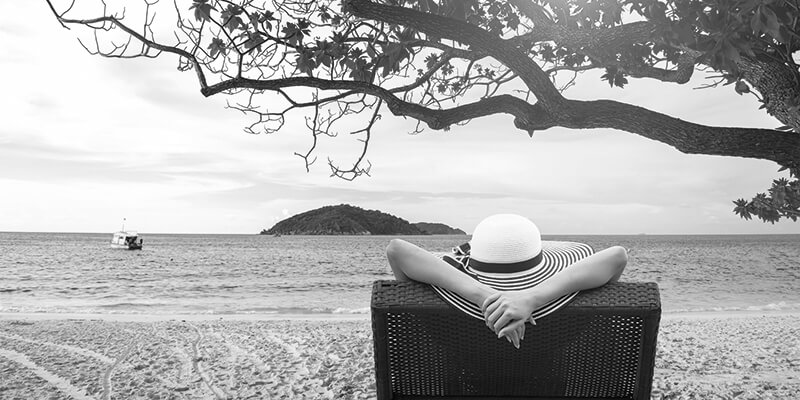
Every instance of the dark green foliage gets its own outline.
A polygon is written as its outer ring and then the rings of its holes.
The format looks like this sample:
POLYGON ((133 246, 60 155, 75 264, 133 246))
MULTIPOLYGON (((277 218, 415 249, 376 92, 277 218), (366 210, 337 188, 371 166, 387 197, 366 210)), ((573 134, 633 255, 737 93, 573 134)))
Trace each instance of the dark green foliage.
POLYGON ((361 208, 345 204, 334 206, 327 206, 296 215, 281 221, 268 230, 262 232, 262 234, 301 235, 419 235, 425 233, 407 221, 398 217, 375 210, 365 210, 361 208))

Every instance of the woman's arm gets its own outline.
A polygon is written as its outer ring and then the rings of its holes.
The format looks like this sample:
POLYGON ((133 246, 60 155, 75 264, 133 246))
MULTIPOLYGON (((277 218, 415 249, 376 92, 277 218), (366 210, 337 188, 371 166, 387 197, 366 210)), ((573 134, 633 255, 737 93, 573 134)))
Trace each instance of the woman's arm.
MULTIPOLYGON (((397 280, 402 281, 413 280, 435 285, 457 293, 477 305, 484 304, 485 300, 497 291, 481 283, 456 269, 440 258, 417 246, 400 239, 392 239, 387 247, 387 258, 397 280)), ((519 329, 508 330, 498 337, 505 336, 515 347, 519 348, 519 343, 524 333, 524 326, 519 329)))
POLYGON ((498 292, 488 297, 482 304, 484 315, 488 326, 499 335, 518 330, 530 316, 532 312, 551 301, 557 298, 573 292, 599 287, 609 282, 617 281, 622 273, 627 263, 627 252, 623 247, 614 246, 587 257, 569 266, 546 281, 532 288, 520 291, 498 292))
POLYGON ((455 292, 476 304, 481 305, 495 290, 473 279, 456 269, 440 258, 417 246, 400 239, 392 239, 387 247, 387 258, 397 280, 402 281, 413 280, 435 285, 455 292))

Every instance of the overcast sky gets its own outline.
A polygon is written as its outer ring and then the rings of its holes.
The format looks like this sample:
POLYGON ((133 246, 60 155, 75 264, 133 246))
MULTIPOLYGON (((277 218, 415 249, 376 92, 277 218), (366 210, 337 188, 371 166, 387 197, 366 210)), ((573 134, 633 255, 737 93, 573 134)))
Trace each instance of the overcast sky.
MULTIPOLYGON (((733 200, 767 190, 772 180, 784 175, 773 162, 683 154, 668 146, 629 133, 607 130, 573 131, 558 128, 536 133, 533 138, 514 128, 510 117, 500 116, 474 121, 467 126, 409 136, 414 124, 384 112, 376 128, 367 158, 373 163, 372 176, 349 182, 329 177, 327 155, 346 166, 357 156, 359 142, 348 134, 321 143, 317 162, 307 174, 301 159, 292 153, 305 151, 312 141, 296 121, 275 135, 249 135, 241 129, 252 121, 237 111, 225 109, 224 97, 203 98, 193 73, 177 71, 174 56, 137 60, 106 59, 87 54, 75 39, 77 33, 61 28, 42 1, 6 3, 0 17, 0 78, 2 82, 0 140, 0 231, 113 232, 127 219, 127 228, 149 233, 254 233, 287 216, 325 205, 346 203, 393 214, 411 221, 442 222, 469 231, 487 214, 513 212, 531 217, 545 234, 800 233, 799 223, 784 222, 773 225, 743 220, 732 214, 733 200)), ((587 75, 565 96, 584 99, 610 98, 643 106, 690 121, 711 125, 773 128, 781 124, 761 111, 754 96, 738 96, 731 86, 702 90, 693 89, 706 82, 699 73, 690 84, 680 86, 635 79, 624 89, 610 88, 595 75, 587 75)))

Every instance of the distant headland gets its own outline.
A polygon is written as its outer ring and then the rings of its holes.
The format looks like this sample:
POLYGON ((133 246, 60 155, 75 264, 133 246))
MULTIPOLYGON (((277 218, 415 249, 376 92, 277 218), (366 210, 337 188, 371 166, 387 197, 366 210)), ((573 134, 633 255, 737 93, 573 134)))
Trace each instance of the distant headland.
POLYGON ((367 210, 346 204, 331 206, 326 206, 295 215, 279 222, 269 229, 262 230, 259 234, 270 235, 437 235, 442 234, 465 235, 465 231, 440 223, 429 223, 425 222, 411 223, 404 219, 376 210, 367 210))

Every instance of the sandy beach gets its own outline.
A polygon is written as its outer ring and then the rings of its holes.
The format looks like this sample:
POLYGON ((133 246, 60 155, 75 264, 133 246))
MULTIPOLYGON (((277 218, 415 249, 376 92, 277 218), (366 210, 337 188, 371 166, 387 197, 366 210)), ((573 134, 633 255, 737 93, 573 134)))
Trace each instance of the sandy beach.
MULTIPOLYGON (((177 319, 140 317, 134 318, 73 319, 76 316, 4 314, 0 319, 0 399, 255 399, 260 398, 293 399, 375 399, 370 322, 365 318, 267 318, 177 319)), ((800 399, 800 315, 767 313, 714 314, 664 314, 661 324, 652 399, 800 399)))

